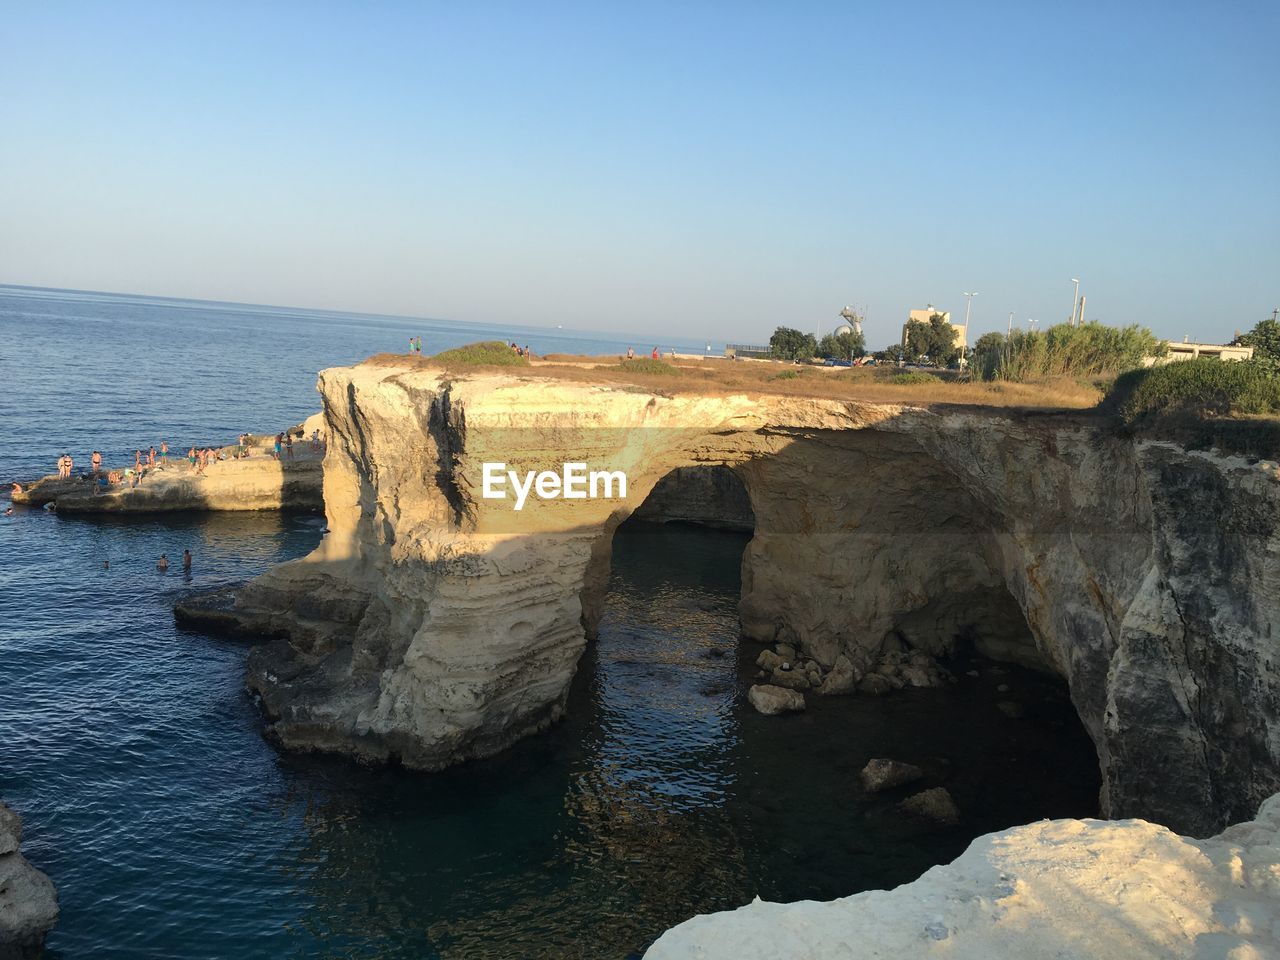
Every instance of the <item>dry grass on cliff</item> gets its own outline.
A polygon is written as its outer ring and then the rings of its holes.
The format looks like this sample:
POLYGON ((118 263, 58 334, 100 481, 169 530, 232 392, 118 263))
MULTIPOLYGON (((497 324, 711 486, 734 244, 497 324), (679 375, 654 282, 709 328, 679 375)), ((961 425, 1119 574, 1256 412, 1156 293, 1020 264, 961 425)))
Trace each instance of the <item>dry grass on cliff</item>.
POLYGON ((1097 385, 1062 378, 1038 383, 968 382, 917 372, 906 378, 897 369, 854 368, 827 369, 783 364, 735 362, 716 359, 700 361, 673 361, 678 376, 648 374, 627 364, 612 362, 612 358, 588 358, 587 362, 554 362, 549 359, 536 362, 526 374, 583 382, 627 383, 662 393, 740 393, 808 397, 827 397, 882 402, 934 405, 953 404, 1044 409, 1082 409, 1096 406, 1102 394, 1097 385))
MULTIPOLYGON (((909 377, 895 368, 819 368, 780 363, 733 361, 716 358, 701 360, 663 360, 663 372, 648 372, 648 362, 625 362, 615 356, 576 356, 553 354, 517 370, 507 366, 467 364, 467 372, 491 372, 578 382, 630 385, 660 394, 696 393, 703 394, 737 393, 849 399, 877 402, 1038 409, 1084 409, 1094 407, 1103 395, 1098 385, 1064 378, 1035 383, 970 382, 914 370, 909 377)), ((379 366, 439 369, 441 365, 435 358, 382 353, 365 362, 379 366)))

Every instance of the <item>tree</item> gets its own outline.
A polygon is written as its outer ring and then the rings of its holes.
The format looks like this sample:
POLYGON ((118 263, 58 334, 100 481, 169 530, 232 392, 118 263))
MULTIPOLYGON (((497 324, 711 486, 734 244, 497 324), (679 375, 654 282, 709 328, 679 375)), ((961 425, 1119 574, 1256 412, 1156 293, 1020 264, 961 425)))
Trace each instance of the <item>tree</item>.
POLYGON ((891 363, 897 363, 905 358, 905 351, 901 344, 894 343, 888 346, 883 350, 875 354, 876 361, 891 363))
POLYGON ((827 358, 840 359, 848 359, 865 355, 865 340, 861 332, 843 332, 838 334, 834 333, 824 336, 818 345, 817 355, 827 358))
POLYGON ((956 329, 941 314, 935 313, 926 321, 909 321, 906 332, 905 355, 908 362, 917 362, 926 358, 940 367, 958 361, 961 351, 956 342, 956 329))
POLYGON ((978 338, 973 347, 971 352, 970 369, 983 379, 993 379, 998 371, 1006 346, 1006 339, 1004 334, 997 332, 988 332, 978 338))
POLYGON ((810 359, 817 354, 817 342, 814 336, 792 328, 778 327, 770 338, 769 345, 771 356, 778 359, 793 360, 810 359))
POLYGON ((1254 347, 1254 358, 1261 360, 1280 360, 1280 322, 1274 319, 1266 319, 1261 321, 1249 332, 1237 338, 1237 344, 1254 347))

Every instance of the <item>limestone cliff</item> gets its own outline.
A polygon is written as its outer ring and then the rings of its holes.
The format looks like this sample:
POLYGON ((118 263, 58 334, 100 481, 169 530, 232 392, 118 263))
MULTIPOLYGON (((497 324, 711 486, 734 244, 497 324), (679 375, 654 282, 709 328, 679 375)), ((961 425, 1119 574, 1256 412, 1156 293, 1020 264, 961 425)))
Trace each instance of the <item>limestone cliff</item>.
POLYGON ((756 531, 743 560, 742 624, 752 638, 789 641, 822 666, 858 676, 888 643, 937 653, 960 643, 1062 674, 1098 753, 1104 784, 1101 809, 1112 817, 1140 815, 1200 836, 1247 816, 1280 785, 1280 683, 1274 670, 1272 632, 1280 607, 1277 555, 1280 497, 1276 466, 1119 436, 1102 417, 1033 415, 782 397, 660 395, 629 387, 485 374, 450 380, 442 372, 369 364, 320 374, 329 444, 323 477, 329 536, 311 556, 273 570, 241 592, 236 613, 246 628, 277 637, 251 654, 249 684, 261 697, 275 737, 288 747, 338 751, 430 769, 493 752, 559 716, 577 660, 598 619, 614 530, 673 469, 729 466, 744 484, 756 531), (484 462, 501 462, 521 474, 574 462, 627 473, 625 498, 529 499, 522 510, 482 495, 484 462))
POLYGON ((1265 802, 1255 821, 1238 825, 1211 839, 1197 842, 1145 821, 1046 821, 978 838, 960 858, 892 891, 870 891, 831 902, 753 903, 733 911, 697 917, 668 930, 645 954, 646 960, 822 960, 840 958, 947 958, 951 960, 1097 960, 1104 957, 1131 960, 1261 959, 1280 955, 1280 794, 1265 802))

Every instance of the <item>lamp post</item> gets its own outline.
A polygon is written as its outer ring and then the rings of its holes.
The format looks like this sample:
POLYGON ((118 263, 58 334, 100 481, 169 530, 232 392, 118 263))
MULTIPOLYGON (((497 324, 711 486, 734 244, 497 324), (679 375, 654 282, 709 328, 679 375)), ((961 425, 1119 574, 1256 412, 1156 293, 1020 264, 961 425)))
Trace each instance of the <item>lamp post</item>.
POLYGON ((970 318, 972 299, 979 294, 976 292, 964 292, 963 295, 967 298, 964 331, 962 348, 961 353, 961 359, 964 360, 967 349, 968 330, 970 318))
POLYGON ((1071 317, 1068 323, 1072 326, 1076 326, 1076 316, 1079 298, 1079 292, 1080 280, 1077 278, 1070 278, 1075 285, 1075 291, 1073 297, 1073 307, 1071 317))

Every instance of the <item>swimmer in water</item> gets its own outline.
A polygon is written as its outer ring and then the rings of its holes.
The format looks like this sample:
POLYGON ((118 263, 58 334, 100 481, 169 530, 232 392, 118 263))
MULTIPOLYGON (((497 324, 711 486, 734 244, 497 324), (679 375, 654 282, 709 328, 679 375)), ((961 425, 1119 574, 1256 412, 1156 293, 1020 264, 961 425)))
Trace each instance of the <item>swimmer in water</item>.
POLYGON ((165 554, 161 554, 157 564, 157 569, 161 571, 168 571, 169 563, 165 554))
POLYGON ((183 569, 190 571, 192 564, 192 558, 189 549, 184 549, 183 560, 183 569))

